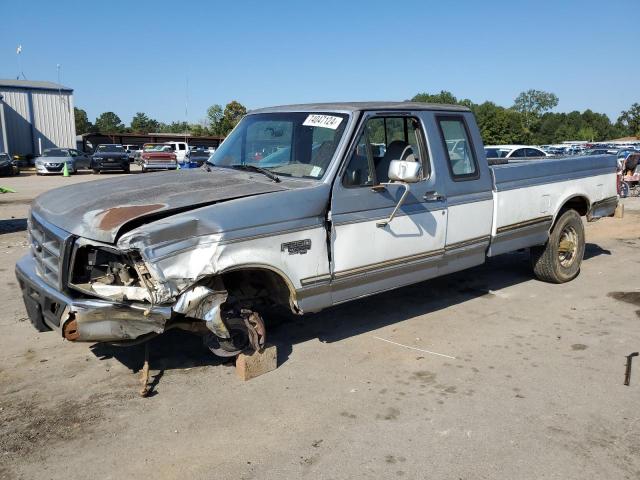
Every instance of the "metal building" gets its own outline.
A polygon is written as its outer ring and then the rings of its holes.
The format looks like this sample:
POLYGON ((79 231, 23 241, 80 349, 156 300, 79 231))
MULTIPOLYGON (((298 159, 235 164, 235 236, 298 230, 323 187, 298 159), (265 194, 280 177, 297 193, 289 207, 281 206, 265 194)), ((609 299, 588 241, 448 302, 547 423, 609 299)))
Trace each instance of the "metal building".
POLYGON ((73 96, 73 90, 67 87, 50 82, 21 80, 0 80, 0 150, 14 155, 31 156, 40 154, 44 149, 53 147, 66 148, 75 148, 76 139, 73 96))

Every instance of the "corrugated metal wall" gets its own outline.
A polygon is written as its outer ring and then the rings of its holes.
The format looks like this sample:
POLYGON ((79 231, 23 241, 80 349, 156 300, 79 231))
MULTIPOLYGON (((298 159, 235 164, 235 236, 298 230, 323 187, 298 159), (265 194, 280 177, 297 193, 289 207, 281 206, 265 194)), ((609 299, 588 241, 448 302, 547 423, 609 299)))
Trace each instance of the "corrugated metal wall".
POLYGON ((37 146, 40 139, 43 149, 54 147, 75 148, 76 142, 75 123, 73 109, 73 101, 72 96, 68 93, 62 92, 61 94, 53 91, 32 91, 32 100, 34 116, 33 117, 35 129, 35 143, 37 146))
POLYGON ((15 89, 3 89, 0 93, 3 97, 5 124, 9 152, 13 154, 26 154, 33 153, 33 147, 30 117, 29 98, 29 94, 27 91, 15 89))
POLYGON ((40 144, 42 149, 53 147, 75 148, 75 124, 73 108, 73 97, 71 93, 63 91, 2 88, 0 93, 3 97, 5 124, 7 136, 8 150, 13 154, 39 154, 40 144))

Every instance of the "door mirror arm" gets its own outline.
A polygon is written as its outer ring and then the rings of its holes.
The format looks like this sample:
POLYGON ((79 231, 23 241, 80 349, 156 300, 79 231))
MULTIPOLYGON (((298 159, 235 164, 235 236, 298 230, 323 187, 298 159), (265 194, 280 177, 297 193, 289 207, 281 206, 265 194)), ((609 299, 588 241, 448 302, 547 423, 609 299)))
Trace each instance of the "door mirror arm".
POLYGON ((375 223, 378 228, 384 228, 392 221, 400 207, 402 206, 407 196, 410 191, 410 184, 403 182, 390 182, 386 183, 382 183, 373 187, 372 190, 375 192, 381 192, 386 190, 386 186, 396 185, 405 188, 403 193, 391 214, 387 220, 381 220, 375 223))

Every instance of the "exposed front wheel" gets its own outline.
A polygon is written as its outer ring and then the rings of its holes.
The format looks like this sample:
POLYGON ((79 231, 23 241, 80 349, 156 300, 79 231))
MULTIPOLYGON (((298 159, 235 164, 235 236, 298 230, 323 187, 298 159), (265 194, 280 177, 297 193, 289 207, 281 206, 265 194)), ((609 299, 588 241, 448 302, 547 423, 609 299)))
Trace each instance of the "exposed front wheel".
POLYGON ((553 283, 562 283, 570 281, 578 275, 585 250, 585 235, 582 220, 578 213, 574 210, 567 210, 559 217, 554 226, 547 242, 544 246, 531 247, 530 252, 531 263, 535 274, 538 279, 553 283))

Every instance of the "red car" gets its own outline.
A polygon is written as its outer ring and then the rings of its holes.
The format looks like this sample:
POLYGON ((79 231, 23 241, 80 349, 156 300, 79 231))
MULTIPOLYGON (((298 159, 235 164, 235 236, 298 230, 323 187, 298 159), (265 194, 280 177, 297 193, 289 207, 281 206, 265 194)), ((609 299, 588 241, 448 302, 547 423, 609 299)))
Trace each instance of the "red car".
POLYGON ((163 143, 146 143, 143 146, 139 161, 143 173, 152 170, 167 170, 176 169, 178 165, 177 157, 171 146, 163 143))

